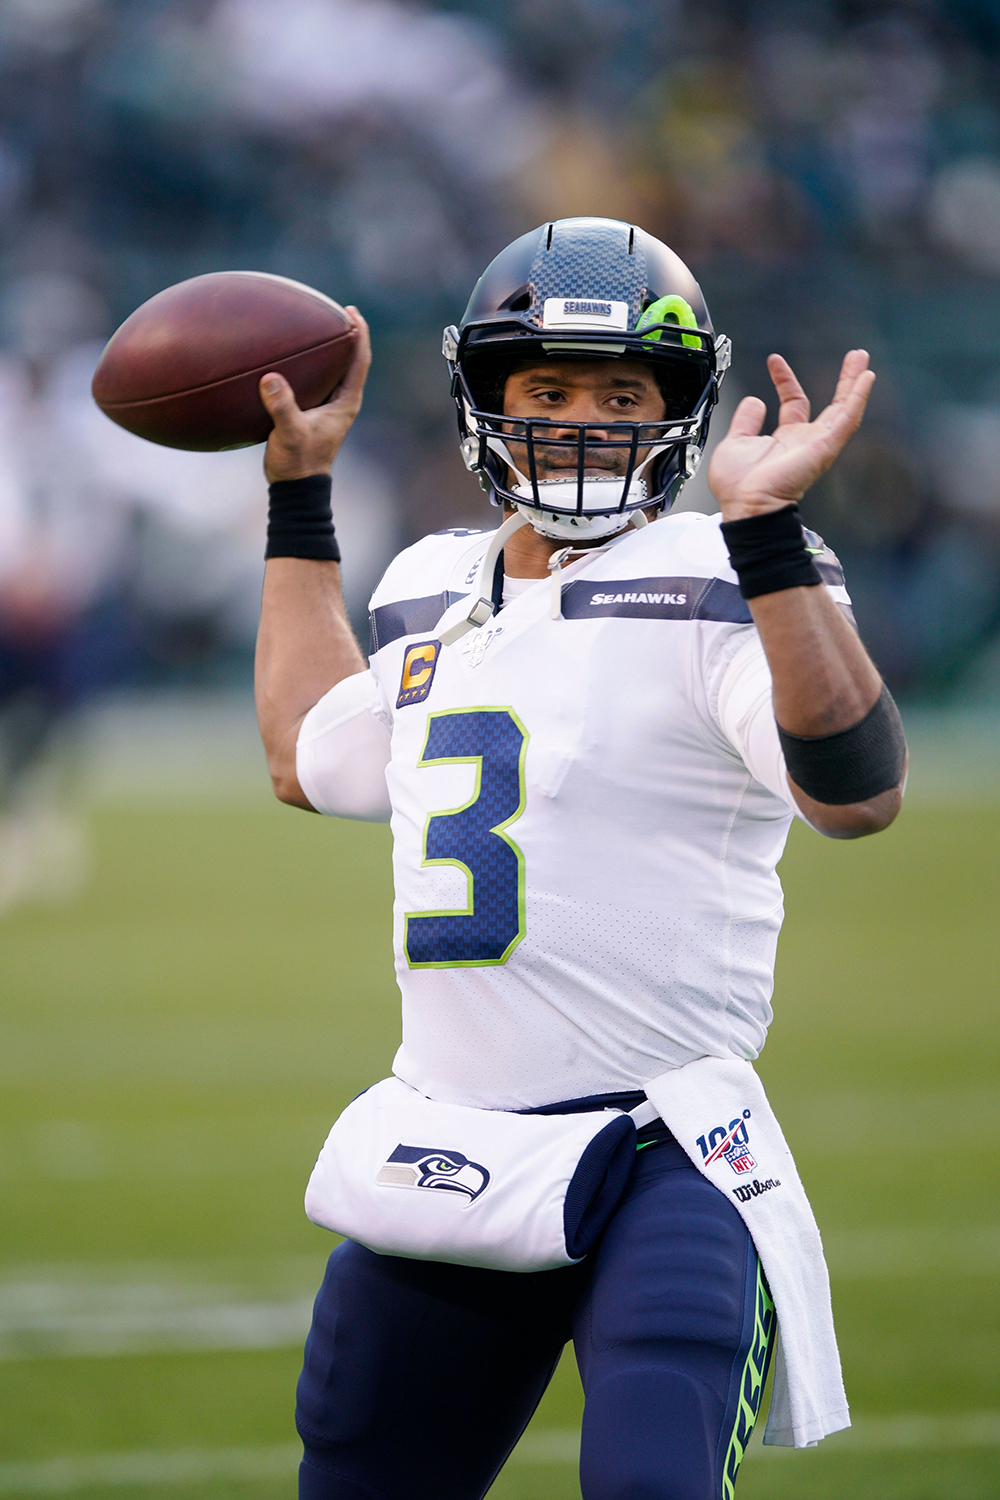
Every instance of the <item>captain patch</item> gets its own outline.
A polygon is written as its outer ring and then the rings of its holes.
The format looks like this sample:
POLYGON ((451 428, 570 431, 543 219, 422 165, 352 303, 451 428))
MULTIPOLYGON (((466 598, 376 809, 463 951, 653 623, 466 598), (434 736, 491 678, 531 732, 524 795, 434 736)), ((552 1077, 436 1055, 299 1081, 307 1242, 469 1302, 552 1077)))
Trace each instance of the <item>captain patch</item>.
POLYGON ((430 640, 411 645, 405 650, 399 691, 396 703, 396 709, 424 701, 429 695, 441 646, 440 640, 430 640))

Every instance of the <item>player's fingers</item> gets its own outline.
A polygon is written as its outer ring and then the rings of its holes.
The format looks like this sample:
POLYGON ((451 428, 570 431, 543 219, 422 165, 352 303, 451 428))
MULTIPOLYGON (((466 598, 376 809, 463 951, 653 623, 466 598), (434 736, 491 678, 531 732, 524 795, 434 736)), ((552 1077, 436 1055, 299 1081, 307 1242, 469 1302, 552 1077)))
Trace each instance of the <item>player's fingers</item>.
POLYGON ((259 383, 260 398, 278 430, 288 428, 301 413, 290 385, 286 379, 277 372, 268 372, 263 375, 259 383))
POLYGON ((875 372, 865 368, 858 376, 845 399, 845 405, 856 425, 861 420, 876 379, 875 372))
POLYGON ((810 403, 797 377, 789 364, 781 355, 771 354, 767 360, 768 369, 780 403, 778 422, 779 426, 795 423, 808 423, 810 416, 810 403))
POLYGON ((869 357, 868 351, 861 349, 847 351, 844 357, 831 405, 835 405, 846 399, 857 380, 868 369, 869 357))
POLYGON ((351 305, 344 309, 356 331, 356 340, 351 362, 342 381, 336 390, 334 399, 340 403, 351 404, 355 402, 360 405, 360 401, 372 360, 370 333, 367 323, 356 306, 351 305))
POLYGON ((859 377, 843 402, 843 429, 845 442, 859 427, 863 419, 866 407, 876 378, 874 372, 866 370, 859 377))
POLYGON ((356 352, 356 358, 367 367, 371 362, 371 342, 369 326, 357 306, 351 304, 346 309, 347 313, 355 327, 358 336, 356 352))
POLYGON ((727 434, 727 438, 754 436, 759 434, 766 416, 766 405, 761 399, 748 395, 740 401, 733 415, 727 434))
POLYGON ((830 467, 861 424, 868 398, 875 381, 874 372, 864 370, 849 394, 837 404, 830 406, 813 426, 818 430, 816 452, 818 465, 816 477, 830 467))
POLYGON ((818 426, 845 434, 844 441, 861 423, 876 377, 874 372, 865 367, 850 382, 839 398, 834 400, 817 421, 818 426))

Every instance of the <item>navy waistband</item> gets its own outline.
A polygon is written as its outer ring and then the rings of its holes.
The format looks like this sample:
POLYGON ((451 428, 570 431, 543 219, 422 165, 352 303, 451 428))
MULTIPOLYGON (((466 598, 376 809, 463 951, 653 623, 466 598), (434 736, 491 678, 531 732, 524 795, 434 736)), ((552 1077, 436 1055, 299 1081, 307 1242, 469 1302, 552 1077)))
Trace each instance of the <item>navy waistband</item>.
POLYGON ((628 1111, 635 1108, 645 1100, 645 1094, 641 1091, 623 1091, 589 1096, 528 1108, 518 1112, 548 1115, 598 1111, 603 1109, 614 1108, 628 1111))
MULTIPOLYGON (((630 1111, 644 1102, 647 1096, 641 1091, 622 1091, 622 1092, 594 1095, 530 1108, 518 1112, 548 1115, 591 1112, 612 1108, 630 1111)), ((662 1120, 658 1119, 638 1130, 638 1141, 644 1145, 676 1140, 662 1120)))

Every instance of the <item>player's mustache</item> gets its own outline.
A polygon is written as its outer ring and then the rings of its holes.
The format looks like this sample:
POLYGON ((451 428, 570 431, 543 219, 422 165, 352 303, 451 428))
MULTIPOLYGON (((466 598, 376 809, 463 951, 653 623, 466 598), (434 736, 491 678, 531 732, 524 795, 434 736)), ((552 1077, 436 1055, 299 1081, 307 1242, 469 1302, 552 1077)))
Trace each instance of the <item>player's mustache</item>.
MULTIPOLYGON (((604 459, 588 453, 585 462, 585 473, 595 472, 617 474, 625 473, 626 459, 623 455, 609 455, 604 459)), ((565 461, 556 461, 540 458, 536 450, 536 464, 539 472, 547 475, 558 474, 576 475, 578 471, 578 464, 575 458, 565 461)))
MULTIPOLYGON (((599 439, 586 443, 585 452, 584 477, 609 475, 617 478, 624 474, 628 465, 628 452, 620 447, 603 448, 599 439)), ((548 452, 539 441, 534 446, 536 472, 542 478, 576 477, 579 472, 579 457, 576 443, 567 441, 565 451, 548 452)), ((525 444, 509 437, 508 444, 515 461, 520 463, 525 452, 525 444)), ((644 448, 639 450, 639 458, 644 456, 644 448)))
MULTIPOLYGON (((539 472, 576 474, 578 470, 579 454, 575 444, 563 453, 546 452, 540 445, 535 444, 535 462, 539 472)), ((589 443, 585 451, 585 467, 587 471, 623 473, 627 463, 627 454, 619 449, 602 450, 596 443, 589 443)), ((524 445, 510 441, 509 446, 516 453, 524 450, 524 445)))

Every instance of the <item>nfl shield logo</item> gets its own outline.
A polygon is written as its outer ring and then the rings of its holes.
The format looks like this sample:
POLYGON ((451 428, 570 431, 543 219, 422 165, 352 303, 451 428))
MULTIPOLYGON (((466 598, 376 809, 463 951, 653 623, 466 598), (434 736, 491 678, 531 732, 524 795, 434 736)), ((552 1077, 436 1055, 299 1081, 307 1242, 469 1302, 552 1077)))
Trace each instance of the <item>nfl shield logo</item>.
POLYGON ((725 1157, 736 1174, 743 1174, 755 1169, 756 1163, 747 1145, 735 1141, 725 1153, 725 1157))

